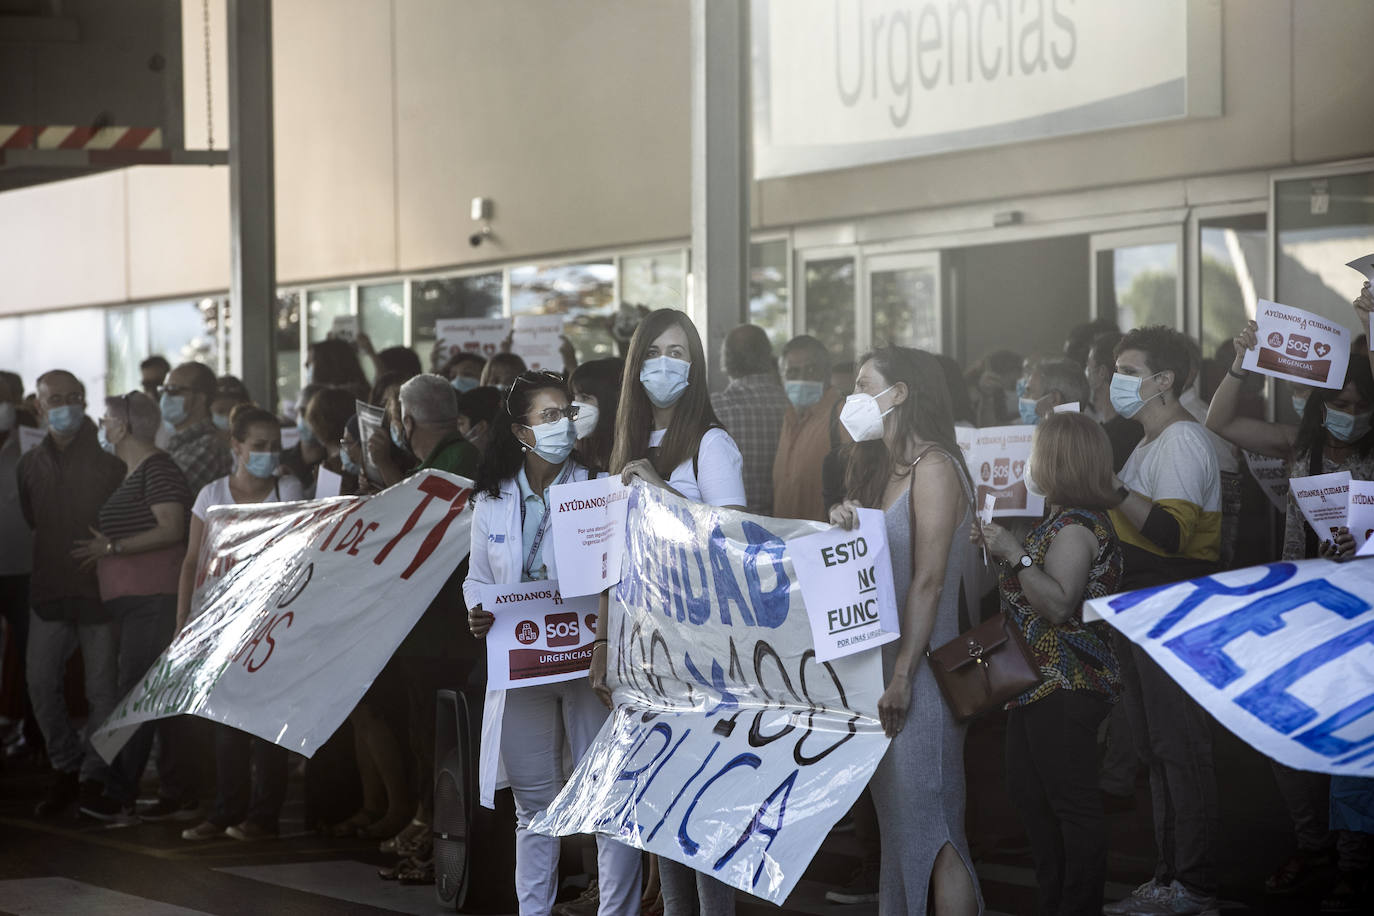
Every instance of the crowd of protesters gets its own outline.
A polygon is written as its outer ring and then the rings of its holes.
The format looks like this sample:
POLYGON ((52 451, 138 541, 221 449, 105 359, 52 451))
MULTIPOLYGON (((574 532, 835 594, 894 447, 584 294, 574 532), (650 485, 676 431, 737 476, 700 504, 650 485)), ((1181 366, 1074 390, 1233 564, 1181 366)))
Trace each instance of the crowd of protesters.
MULTIPOLYGON (((965 370, 944 356, 886 345, 849 364, 813 336, 796 336, 776 353, 763 329, 743 324, 726 337, 719 355, 728 383, 711 392, 702 340, 683 312, 661 309, 616 332, 621 354, 577 364, 569 343, 563 372, 528 371, 518 353, 430 352, 428 373, 413 349, 329 340, 311 346, 306 386, 281 416, 260 406, 239 379, 152 356, 141 365, 141 390, 97 399, 70 370, 52 369, 32 382, 0 372, 0 606, 6 622, 5 674, 13 716, 5 755, 42 754, 53 774, 37 816, 183 822, 188 843, 226 835, 248 843, 276 836, 294 757, 281 746, 190 716, 144 724, 108 765, 86 739, 190 620, 207 513, 213 506, 375 493, 427 468, 474 480, 471 550, 350 716, 345 750, 332 758, 346 778, 314 773, 326 790, 306 809, 311 828, 374 840, 397 858, 382 878, 433 882, 435 691, 485 685, 482 641, 494 617, 480 607, 481 585, 539 580, 556 574, 547 501, 550 485, 610 473, 714 506, 853 527, 860 507, 884 511, 902 636, 882 649, 884 688, 877 714, 893 743, 849 819, 865 858, 851 879, 826 894, 836 904, 877 901, 881 913, 977 914, 983 900, 965 827, 965 733, 938 690, 924 654, 1000 608, 1021 631, 1041 672, 1041 683, 1005 704, 1006 790, 1028 836, 1042 914, 1193 914, 1217 912, 1221 838, 1212 718, 1145 652, 1082 614, 1085 600, 1276 559, 1355 559, 1349 531, 1315 535, 1290 496, 1277 544, 1259 536, 1270 508, 1247 473, 1241 450, 1284 460, 1292 477, 1348 470, 1355 479, 1374 480, 1374 380, 1366 349, 1353 355, 1342 389, 1277 388, 1287 423, 1268 421, 1259 381, 1241 363, 1256 341, 1253 321, 1211 358, 1177 330, 1095 321, 1070 330, 1061 353, 992 352, 965 370), (1026 483, 1047 505, 1043 518, 982 523, 955 427, 1034 425, 1026 483), (1130 801, 1139 773, 1147 777, 1157 861, 1125 899, 1104 902, 1109 844, 1105 808, 1130 801), (68 662, 79 649, 86 710, 68 709, 68 662), (364 438, 357 401, 380 407, 386 419, 364 438), (43 431, 38 444, 21 450, 21 427, 43 431), (149 759, 155 760, 155 794, 143 796, 149 759)), ((525 829, 551 801, 607 716, 606 641, 596 641, 590 678, 487 695, 482 795, 492 801, 499 762, 514 803, 514 890, 521 914, 732 914, 736 892, 711 876, 597 837, 595 878, 580 898, 558 903, 560 842, 525 829)), ((1293 825, 1293 856, 1275 866, 1262 891, 1276 896, 1315 891, 1323 912, 1369 912, 1374 795, 1369 781, 1291 770, 1274 761, 1273 774, 1293 825)), ((1367 285, 1353 304, 1357 326, 1367 328, 1374 303, 1367 285)))

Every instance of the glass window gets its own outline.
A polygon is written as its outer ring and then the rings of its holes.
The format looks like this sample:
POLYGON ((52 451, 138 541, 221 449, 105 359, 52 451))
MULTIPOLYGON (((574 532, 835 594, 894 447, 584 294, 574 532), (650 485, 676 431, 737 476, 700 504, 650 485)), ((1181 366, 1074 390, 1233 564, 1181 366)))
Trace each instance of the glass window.
POLYGON ((219 318, 218 299, 207 298, 200 300, 151 304, 107 309, 105 315, 107 374, 106 388, 112 395, 138 389, 141 380, 139 364, 150 355, 161 355, 174 367, 181 363, 194 361, 204 363, 218 372, 219 362, 218 322, 219 318))
MULTIPOLYGON (((1258 295, 1263 295, 1267 279, 1267 221, 1264 213, 1204 220, 1200 222, 1200 299, 1201 345, 1204 356, 1209 359, 1222 347, 1226 347, 1245 322, 1254 316, 1254 304, 1258 295)), ((1224 360, 1228 364, 1231 357, 1227 355, 1224 360)))
POLYGON ((843 257, 805 261, 804 273, 806 332, 824 342, 836 360, 845 361, 855 359, 855 313, 856 279, 854 257, 843 257))
POLYGON ((565 334, 573 343, 579 362, 617 355, 611 325, 617 307, 614 301, 615 267, 610 259, 600 261, 551 265, 529 265, 513 268, 510 272, 512 314, 561 314, 565 316, 565 334))
POLYGON ((942 347, 938 290, 937 263, 912 263, 882 267, 872 266, 878 259, 870 262, 869 281, 872 315, 872 345, 876 347, 891 343, 941 353, 942 347))
POLYGON ((791 335, 790 289, 787 266, 787 239, 779 239, 751 244, 750 252, 749 321, 767 331, 775 353, 779 354, 791 335))
POLYGON ((1276 234, 1275 301, 1315 312, 1352 329, 1355 335, 1367 333, 1368 328, 1356 328, 1351 302, 1359 295, 1364 279, 1345 263, 1374 251, 1374 171, 1319 179, 1299 179, 1275 182, 1275 224, 1276 234))
POLYGON ((105 309, 100 308, 78 309, 30 314, 0 319, 0 367, 20 374, 27 394, 35 391, 38 376, 52 369, 61 368, 73 372, 87 387, 89 409, 93 412, 103 409, 98 403, 107 390, 106 383, 108 353, 104 335, 97 330, 102 327, 105 309))
POLYGON ((138 389, 141 383, 140 362, 151 354, 148 348, 148 308, 140 306, 109 308, 105 312, 105 327, 107 362, 106 390, 111 393, 121 393, 138 389))
POLYGON ((497 318, 503 314, 503 273, 495 272, 459 277, 412 281, 411 298, 412 346, 422 359, 432 359, 436 335, 436 321, 445 318, 497 318))
POLYGON ((278 292, 276 307, 276 338, 277 390, 280 404, 294 403, 298 397, 301 385, 300 320, 300 291, 278 292))
POLYGON ((404 288, 402 282, 358 287, 358 305, 361 331, 369 336, 376 350, 404 344, 404 288))
POLYGON ((620 299, 622 303, 645 306, 650 311, 662 308, 685 309, 687 297, 686 259, 684 250, 678 249, 659 253, 622 256, 620 263, 620 299))
POLYGON ((1105 317, 1115 316, 1122 330, 1152 325, 1176 326, 1178 318, 1178 244, 1164 242, 1102 249, 1097 252, 1098 314, 1105 317))
POLYGON ((350 291, 348 287, 311 290, 306 293, 308 305, 308 342, 312 343, 326 339, 332 328, 334 317, 351 315, 350 291))

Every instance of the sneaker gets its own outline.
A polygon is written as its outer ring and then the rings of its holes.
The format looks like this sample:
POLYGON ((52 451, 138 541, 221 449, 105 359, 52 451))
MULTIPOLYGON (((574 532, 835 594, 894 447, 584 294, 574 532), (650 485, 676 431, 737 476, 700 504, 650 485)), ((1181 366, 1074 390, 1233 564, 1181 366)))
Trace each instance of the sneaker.
POLYGON ((138 808, 137 813, 141 820, 153 822, 168 820, 183 821, 194 819, 199 809, 199 803, 193 800, 187 801, 180 801, 159 797, 155 802, 138 808))
MULTIPOLYGON (((1156 889, 1152 897, 1140 899, 1137 905, 1123 912, 1132 916, 1220 916, 1216 897, 1193 893, 1176 880, 1165 886, 1154 881, 1156 889)), ((1118 906, 1128 901, 1122 901, 1114 906, 1118 906)), ((1105 906, 1103 913, 1108 913, 1105 906)))
POLYGON ((843 886, 826 891, 825 898, 828 902, 839 904, 857 904, 878 902, 879 872, 876 864, 866 863, 859 867, 843 886))
POLYGON ((53 817, 63 813, 79 795, 79 781, 78 772, 56 772, 54 783, 50 786, 47 796, 34 808, 37 817, 53 817))
POLYGON ((593 878, 580 896, 572 900, 555 905, 552 909, 553 916, 596 916, 599 909, 600 898, 598 881, 593 878))
POLYGON ((228 827, 223 831, 226 835, 236 840, 247 842, 276 838, 278 834, 277 830, 266 828, 252 822, 246 821, 240 824, 228 827))
POLYGON ((1143 909, 1147 906, 1151 906, 1171 892, 1172 885, 1163 885, 1153 878, 1135 889, 1127 898, 1104 905, 1102 912, 1105 916, 1136 916, 1136 914, 1159 912, 1155 910, 1143 909))
POLYGON ((199 841, 211 839, 226 834, 226 829, 207 820, 196 826, 182 831, 181 835, 182 839, 190 841, 199 841))
POLYGON ((134 814, 134 810, 131 804, 122 803, 106 796, 103 795, 83 801, 79 806, 79 810, 82 815, 105 822, 121 825, 129 825, 138 823, 138 819, 134 814))

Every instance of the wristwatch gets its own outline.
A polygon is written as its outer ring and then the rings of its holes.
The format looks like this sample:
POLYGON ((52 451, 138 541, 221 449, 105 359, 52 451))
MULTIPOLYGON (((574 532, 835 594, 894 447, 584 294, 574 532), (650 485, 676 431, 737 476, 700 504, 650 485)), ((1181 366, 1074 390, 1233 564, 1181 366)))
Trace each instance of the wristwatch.
POLYGON ((1028 554, 1023 553, 1018 560, 1019 569, 1027 569, 1033 566, 1034 562, 1028 554))

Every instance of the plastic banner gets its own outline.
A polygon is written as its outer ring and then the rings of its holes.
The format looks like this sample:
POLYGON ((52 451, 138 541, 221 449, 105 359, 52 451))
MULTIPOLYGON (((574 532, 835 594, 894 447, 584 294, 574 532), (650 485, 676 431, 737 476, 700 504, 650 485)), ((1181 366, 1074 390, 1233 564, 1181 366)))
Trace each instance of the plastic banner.
POLYGON ((599 596, 564 598, 555 579, 514 584, 491 584, 482 586, 482 608, 493 613, 495 620, 485 639, 488 663, 487 688, 493 690, 548 684, 585 676, 591 661, 599 596))
POLYGON ((349 714, 468 551, 472 513, 464 511, 472 491, 470 481, 445 473, 427 470, 375 496, 289 503, 220 506, 210 509, 194 594, 192 619, 90 739, 99 753, 109 761, 141 722, 187 713, 223 723, 310 757, 349 714))
POLYGON ((1258 346, 1245 352, 1242 363, 1243 368, 1299 384, 1332 389, 1343 387, 1352 336, 1347 329, 1321 316, 1297 308, 1259 299, 1255 310, 1258 346))
POLYGON ((827 529, 817 522, 771 519, 692 503, 637 481, 630 494, 624 574, 610 601, 608 673, 616 708, 562 792, 531 829, 550 835, 600 833, 679 862, 779 905, 788 896, 834 823, 850 808, 889 745, 876 719, 876 704, 883 688, 880 653, 874 651, 818 663, 789 542, 827 529))
POLYGON ((1374 607, 1365 596, 1374 595, 1374 564, 1361 561, 1340 563, 1324 560, 1305 560, 1244 569, 1174 584, 1092 600, 1085 607, 1085 619, 1103 618, 1150 655, 1188 694, 1231 731, 1260 752, 1292 768, 1328 773, 1363 776, 1374 776, 1374 607))

